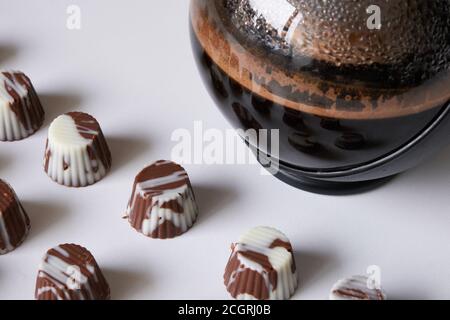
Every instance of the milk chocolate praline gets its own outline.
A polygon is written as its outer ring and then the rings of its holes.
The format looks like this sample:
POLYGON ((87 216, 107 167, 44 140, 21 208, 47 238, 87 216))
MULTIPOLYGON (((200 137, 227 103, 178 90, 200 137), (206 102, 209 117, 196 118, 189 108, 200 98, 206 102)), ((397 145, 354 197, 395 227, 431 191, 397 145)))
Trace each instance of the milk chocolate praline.
POLYGON ((369 277, 364 275, 359 275, 339 280, 332 288, 329 296, 330 300, 386 300, 387 298, 386 294, 382 288, 378 285, 369 281, 369 277))
POLYGON ((297 287, 297 273, 293 250, 288 238, 282 233, 274 228, 266 227, 258 227, 250 230, 241 237, 238 242, 232 244, 232 252, 226 267, 224 275, 224 283, 226 288, 233 298, 247 300, 279 300, 291 298, 297 287))
POLYGON ((110 298, 110 288, 99 267, 92 254, 84 247, 74 244, 63 244, 49 249, 43 258, 39 268, 36 283, 35 296, 36 300, 105 300, 110 298))
POLYGON ((151 238, 166 239, 176 237, 184 233, 191 228, 197 217, 198 213, 198 209, 192 187, 188 176, 185 170, 179 165, 173 162, 164 160, 160 160, 145 168, 136 176, 132 192, 127 209, 127 217, 132 227, 141 233, 151 238))
POLYGON ((0 71, 0 141, 14 141, 26 138, 36 132, 42 126, 44 119, 44 110, 33 86, 29 78, 24 73, 17 71, 0 71))
POLYGON ((10 185, 4 181, 0 179, 0 255, 8 253, 18 247, 25 239, 30 229, 30 220, 19 200, 16 194, 10 185))

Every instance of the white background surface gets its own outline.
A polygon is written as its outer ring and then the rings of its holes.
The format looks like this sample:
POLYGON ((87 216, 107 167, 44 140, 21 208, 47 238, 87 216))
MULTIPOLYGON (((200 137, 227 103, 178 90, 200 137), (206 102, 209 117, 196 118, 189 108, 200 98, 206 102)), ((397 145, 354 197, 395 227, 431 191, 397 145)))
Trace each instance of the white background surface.
POLYGON ((169 157, 174 143, 169 140, 175 128, 192 129, 194 120, 203 120, 206 128, 229 128, 203 87, 192 58, 188 34, 188 2, 177 0, 154 1, 60 0, 0 0, 0 68, 20 69, 31 77, 46 110, 46 125, 33 136, 21 142, 0 143, 0 177, 13 185, 32 221, 32 231, 23 245, 13 252, 0 258, 0 299, 33 299, 36 272, 40 259, 47 249, 60 243, 73 242, 86 246, 95 256, 111 286, 114 299, 220 299, 229 297, 222 283, 222 274, 229 255, 229 247, 246 229, 258 225, 274 226, 286 233, 293 243, 300 275, 300 286, 294 299, 326 299, 333 283, 341 277, 365 272, 367 266, 375 264, 381 267, 383 284, 390 299, 435 298, 450 298, 450 154, 449 148, 418 168, 400 176, 382 188, 363 195, 342 197, 329 197, 310 194, 292 188, 269 176, 261 176, 257 165, 217 166, 187 165, 201 211, 197 223, 188 233, 174 240, 162 241, 149 239, 135 232, 123 217, 135 174, 152 161, 169 157), (99 120, 113 153, 113 170, 103 181, 84 189, 68 189, 54 183, 43 173, 42 162, 48 123, 58 115, 71 110, 87 111, 99 120), (66 6, 77 3, 82 9, 82 31, 66 30, 66 6))

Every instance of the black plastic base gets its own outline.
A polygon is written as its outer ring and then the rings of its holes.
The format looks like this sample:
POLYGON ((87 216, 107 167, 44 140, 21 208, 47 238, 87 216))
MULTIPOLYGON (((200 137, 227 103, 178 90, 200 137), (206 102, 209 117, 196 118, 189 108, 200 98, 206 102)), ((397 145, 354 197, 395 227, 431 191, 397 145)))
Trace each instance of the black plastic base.
MULTIPOLYGON (((395 174, 387 177, 353 182, 344 182, 325 180, 309 177, 303 172, 297 171, 278 162, 277 172, 274 176, 285 183, 296 188, 312 193, 326 195, 342 196, 359 194, 371 191, 387 183, 397 176, 395 174)), ((264 152, 256 152, 254 148, 250 148, 262 166, 267 168, 266 164, 271 163, 266 157, 264 152)), ((246 145, 249 146, 248 142, 245 141, 246 145)))
POLYGON ((310 178, 303 176, 294 176, 288 173, 280 171, 274 176, 278 179, 294 187, 308 192, 325 195, 351 195, 364 193, 375 189, 383 185, 393 179, 396 176, 393 176, 375 180, 356 182, 338 182, 319 180, 310 178))

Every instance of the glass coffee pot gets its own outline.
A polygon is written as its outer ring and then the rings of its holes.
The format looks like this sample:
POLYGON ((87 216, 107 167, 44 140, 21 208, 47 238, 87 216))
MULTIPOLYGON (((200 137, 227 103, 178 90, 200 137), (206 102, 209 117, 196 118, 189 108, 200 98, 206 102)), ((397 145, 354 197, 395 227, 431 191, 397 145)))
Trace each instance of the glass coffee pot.
MULTIPOLYGON (((450 142, 450 0, 377 0, 192 0, 190 9, 192 46, 201 75, 215 102, 234 127, 244 129, 279 129, 278 172, 274 175, 291 185, 314 192, 335 194, 362 191, 377 185, 389 178, 416 165, 450 142)), ((266 158, 275 156, 265 149, 266 158)))

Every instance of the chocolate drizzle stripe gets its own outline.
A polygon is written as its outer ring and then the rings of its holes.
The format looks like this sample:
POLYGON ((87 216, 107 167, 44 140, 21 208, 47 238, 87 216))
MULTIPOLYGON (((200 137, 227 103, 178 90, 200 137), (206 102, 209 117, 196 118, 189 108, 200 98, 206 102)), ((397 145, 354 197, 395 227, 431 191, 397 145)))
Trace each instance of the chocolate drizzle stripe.
POLYGON ((342 288, 344 289, 335 290, 334 293, 338 295, 346 296, 352 298, 356 298, 362 300, 368 300, 370 299, 368 294, 362 291, 357 289, 347 288, 342 288))
POLYGON ((181 182, 186 183, 187 175, 185 171, 184 170, 180 170, 172 173, 169 175, 151 179, 143 181, 140 181, 139 184, 140 185, 142 190, 151 189, 158 187, 159 187, 164 190, 164 189, 168 188, 167 185, 171 185, 173 183, 181 182))
POLYGON ((173 199, 168 201, 163 202, 160 206, 161 209, 168 209, 175 213, 183 214, 184 210, 182 206, 177 199, 173 199))

